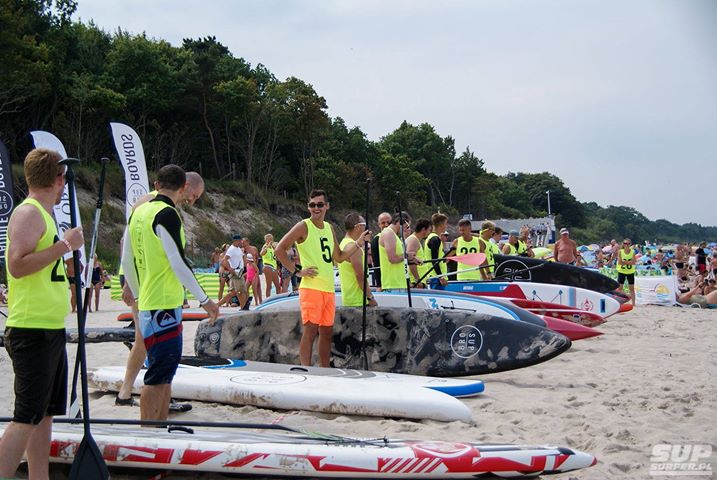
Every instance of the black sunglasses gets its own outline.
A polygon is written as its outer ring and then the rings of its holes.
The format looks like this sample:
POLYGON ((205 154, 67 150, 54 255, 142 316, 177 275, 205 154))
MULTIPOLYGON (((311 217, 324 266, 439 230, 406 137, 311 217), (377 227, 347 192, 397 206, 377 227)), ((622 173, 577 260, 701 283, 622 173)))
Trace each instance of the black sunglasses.
POLYGON ((325 203, 323 202, 312 202, 308 203, 308 205, 309 208, 323 208, 325 205, 325 203))

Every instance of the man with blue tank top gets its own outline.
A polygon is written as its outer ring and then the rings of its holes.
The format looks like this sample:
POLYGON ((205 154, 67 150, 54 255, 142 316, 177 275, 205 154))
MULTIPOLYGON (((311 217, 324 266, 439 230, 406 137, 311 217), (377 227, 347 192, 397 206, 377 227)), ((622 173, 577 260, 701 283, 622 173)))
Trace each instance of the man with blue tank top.
POLYGON ((14 371, 15 404, 12 422, 7 426, 0 442, 0 478, 12 478, 24 454, 28 458, 29 478, 48 478, 51 432, 53 415, 66 415, 67 385, 67 359, 65 347, 65 318, 70 311, 70 300, 63 259, 64 255, 80 248, 84 242, 81 227, 66 230, 61 240, 52 214, 54 206, 60 201, 64 188, 66 166, 58 164, 62 158, 56 151, 40 148, 31 151, 24 160, 24 172, 29 191, 28 198, 14 210, 9 221, 5 257, 9 290, 8 309, 4 340, 14 371))
POLYGON ((141 420, 166 420, 171 397, 171 383, 181 358, 182 348, 182 308, 185 286, 197 299, 209 315, 208 324, 214 324, 218 314, 218 307, 206 294, 197 281, 184 256, 185 236, 181 218, 175 206, 181 200, 186 181, 186 175, 183 169, 175 165, 166 165, 159 170, 157 177, 158 192, 155 198, 137 207, 130 217, 124 238, 122 261, 126 282, 138 304, 139 312, 139 325, 147 352, 148 366, 140 399, 141 420))
POLYGON ((333 265, 348 259, 361 247, 370 231, 366 230, 358 239, 342 249, 339 245, 335 232, 331 224, 324 220, 330 206, 326 193, 319 189, 310 191, 308 206, 310 217, 299 222, 280 240, 275 251, 277 259, 291 272, 302 278, 299 288, 300 307, 303 326, 300 348, 300 356, 301 364, 307 366, 312 365, 312 354, 314 339, 319 338, 318 352, 321 367, 330 367, 330 354, 335 312, 335 293, 333 265), (294 264, 288 257, 287 251, 295 242, 303 265, 294 264))

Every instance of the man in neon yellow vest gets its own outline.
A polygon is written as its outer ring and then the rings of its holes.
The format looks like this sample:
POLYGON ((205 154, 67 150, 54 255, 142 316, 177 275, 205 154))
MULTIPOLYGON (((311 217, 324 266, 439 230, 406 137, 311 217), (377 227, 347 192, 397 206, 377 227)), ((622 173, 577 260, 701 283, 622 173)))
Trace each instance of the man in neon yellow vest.
POLYGON ((496 225, 492 222, 488 221, 484 221, 481 226, 481 231, 478 237, 479 247, 479 252, 486 254, 486 260, 480 265, 485 266, 479 270, 483 280, 489 280, 493 278, 493 273, 495 266, 494 254, 489 244, 490 244, 489 240, 495 231, 496 225))
POLYGON ((218 314, 218 307, 206 294, 197 281, 184 256, 185 235, 181 217, 174 206, 181 201, 186 181, 186 173, 177 165, 166 165, 159 170, 157 177, 158 190, 155 198, 135 208, 129 220, 124 237, 122 261, 126 282, 139 307, 139 323, 136 328, 141 328, 149 365, 145 374, 140 403, 141 420, 166 420, 171 397, 171 383, 179 363, 182 351, 182 307, 185 286, 194 295, 209 315, 208 323, 213 324, 218 314))
POLYGON ((9 220, 5 258, 9 290, 8 309, 4 342, 13 364, 15 400, 13 419, 8 425, 0 442, 0 478, 13 478, 22 457, 26 453, 31 478, 48 478, 50 441, 53 415, 66 415, 67 377, 67 359, 65 347, 65 318, 70 311, 70 299, 62 255, 80 248, 84 242, 81 227, 67 230, 60 240, 52 214, 53 208, 61 199, 65 181, 65 166, 57 164, 62 158, 56 151, 40 148, 31 151, 24 160, 24 172, 29 191, 27 199, 15 209, 9 220))
POLYGON ((381 290, 403 289, 407 288, 406 277, 406 271, 404 263, 404 246, 400 236, 402 227, 404 238, 410 234, 410 230, 411 216, 406 212, 403 212, 394 214, 388 227, 384 228, 379 237, 379 252, 381 267, 381 290), (401 218, 405 224, 401 226, 401 218))
POLYGON ((623 242, 623 248, 619 249, 617 253, 617 262, 618 282, 621 288, 627 280, 629 288, 631 301, 633 306, 635 305, 635 293, 634 289, 635 277, 635 262, 636 264, 635 254, 631 247, 631 241, 629 238, 625 238, 623 242))
MULTIPOLYGON (((443 257, 443 241, 442 236, 446 231, 448 221, 448 217, 441 213, 436 213, 431 216, 432 231, 427 237, 425 241, 425 248, 431 260, 436 260, 443 257)), ((433 277, 438 276, 441 285, 447 285, 447 278, 442 275, 444 266, 441 265, 441 262, 431 262, 431 267, 434 271, 429 275, 429 279, 433 277)))
POLYGON ((426 288, 426 273, 431 269, 430 254, 425 243, 426 239, 431 232, 431 221, 422 217, 422 219, 417 220, 413 233, 407 237, 405 242, 409 265, 409 270, 412 286, 419 288, 426 288))
MULTIPOLYGON (((366 303, 370 306, 376 306, 377 303, 372 295, 368 285, 362 286, 365 281, 363 266, 364 259, 363 248, 351 255, 349 259, 342 262, 338 265, 341 287, 342 305, 348 307, 362 307, 364 303, 363 296, 366 291, 366 303)), ((352 243, 358 242, 366 230, 366 223, 364 218, 357 213, 353 212, 345 216, 344 225, 346 233, 340 244, 340 249, 346 249, 352 243)))
MULTIPOLYGON (((478 253, 481 247, 479 238, 474 236, 471 230, 471 221, 467 219, 461 219, 458 224, 459 236, 453 241, 452 246, 456 251, 456 256, 478 253)), ((465 264, 458 262, 457 269, 457 273, 456 277, 458 281, 478 281, 483 279, 482 269, 478 269, 471 265, 465 264)))
MULTIPOLYGON (((131 394, 135 380, 146 358, 146 351, 141 329, 135 328, 135 339, 127 359, 124 381, 115 399, 115 405, 122 406, 137 406, 131 394)), ((197 172, 186 172, 186 180, 181 200, 178 204, 192 206, 203 195, 205 188, 204 179, 197 172)), ((129 288, 124 281, 123 270, 120 266, 120 282, 123 288, 123 299, 127 305, 131 307, 133 320, 136 327, 139 323, 138 317, 139 313, 137 305, 129 288)), ((155 190, 139 198, 133 205, 133 210, 156 197, 159 184, 155 181, 154 186, 155 190)), ((169 411, 184 412, 192 408, 190 403, 177 403, 171 402, 169 411)))
POLYGON ((299 289, 299 298, 303 327, 300 345, 300 356, 301 364, 307 366, 312 365, 312 354, 314 339, 319 338, 318 350, 321 367, 329 367, 331 344, 335 311, 335 295, 333 263, 339 263, 347 259, 360 248, 365 240, 365 235, 361 236, 358 241, 351 243, 344 249, 340 247, 332 225, 324 220, 330 205, 326 193, 322 190, 312 190, 309 195, 308 209, 311 216, 299 222, 280 240, 275 251, 277 259, 291 272, 302 278, 299 289), (288 256, 287 251, 295 242, 303 265, 296 265, 288 256))

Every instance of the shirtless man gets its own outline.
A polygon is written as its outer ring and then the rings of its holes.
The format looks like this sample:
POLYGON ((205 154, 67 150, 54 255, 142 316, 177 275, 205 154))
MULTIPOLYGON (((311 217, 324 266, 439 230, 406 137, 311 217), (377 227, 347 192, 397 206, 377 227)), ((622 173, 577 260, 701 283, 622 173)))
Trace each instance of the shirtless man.
POLYGON ((555 258, 557 262, 564 263, 572 265, 576 264, 578 255, 576 242, 569 238, 569 233, 568 229, 563 227, 560 231, 561 238, 555 243, 555 258))

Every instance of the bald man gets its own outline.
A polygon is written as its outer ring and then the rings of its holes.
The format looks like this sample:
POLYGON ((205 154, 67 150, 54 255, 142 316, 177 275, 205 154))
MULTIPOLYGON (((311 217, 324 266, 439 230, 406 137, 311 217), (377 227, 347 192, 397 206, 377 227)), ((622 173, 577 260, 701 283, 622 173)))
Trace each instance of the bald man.
MULTIPOLYGON (((124 382, 116 397, 115 404, 123 406, 132 406, 136 404, 131 395, 132 387, 146 357, 146 350, 141 331, 138 327, 138 308, 127 285, 123 285, 123 298, 131 307, 135 330, 135 340, 127 360, 124 382)), ((203 178, 197 172, 186 172, 185 187, 180 201, 181 205, 194 205, 204 192, 205 186, 203 178)), ((142 204, 153 199, 157 194, 158 183, 154 183, 155 190, 139 198, 133 206, 133 210, 142 204)), ((187 411, 191 409, 191 404, 180 404, 172 403, 169 411, 187 411)))
POLYGON ((381 289, 380 259, 379 256, 379 237, 384 228, 388 227, 391 224, 392 216, 389 212, 383 212, 377 217, 377 222, 379 226, 378 232, 371 241, 371 254, 373 262, 373 286, 381 289))

